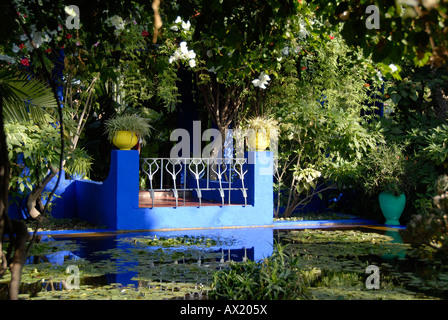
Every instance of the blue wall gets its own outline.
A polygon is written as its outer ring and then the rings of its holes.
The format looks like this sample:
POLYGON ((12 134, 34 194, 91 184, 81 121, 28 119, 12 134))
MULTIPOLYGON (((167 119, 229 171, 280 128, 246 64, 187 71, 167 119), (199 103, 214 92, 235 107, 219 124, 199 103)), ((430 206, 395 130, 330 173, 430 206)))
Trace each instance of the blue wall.
MULTIPOLYGON (((57 218, 72 218, 76 217, 113 230, 150 230, 195 229, 233 227, 248 227, 271 226, 273 222, 273 152, 249 152, 245 155, 248 159, 247 167, 248 171, 245 177, 245 185, 248 189, 248 205, 216 206, 188 207, 171 207, 139 208, 139 153, 135 150, 125 151, 113 150, 111 156, 111 165, 108 178, 103 182, 98 182, 87 180, 70 180, 62 179, 57 192, 61 197, 56 199, 51 215, 57 218)), ((242 192, 236 189, 235 195, 242 192)))

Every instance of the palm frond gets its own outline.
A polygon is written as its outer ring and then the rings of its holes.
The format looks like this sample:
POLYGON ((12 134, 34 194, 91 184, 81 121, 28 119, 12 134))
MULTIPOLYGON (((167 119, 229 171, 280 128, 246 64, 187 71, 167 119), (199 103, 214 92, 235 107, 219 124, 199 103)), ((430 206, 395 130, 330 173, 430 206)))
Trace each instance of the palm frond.
POLYGON ((0 73, 0 98, 3 99, 3 109, 5 121, 12 122, 28 122, 33 121, 37 123, 47 123, 52 114, 51 110, 57 108, 57 103, 53 94, 52 90, 40 81, 26 74, 9 70, 2 70, 0 73))

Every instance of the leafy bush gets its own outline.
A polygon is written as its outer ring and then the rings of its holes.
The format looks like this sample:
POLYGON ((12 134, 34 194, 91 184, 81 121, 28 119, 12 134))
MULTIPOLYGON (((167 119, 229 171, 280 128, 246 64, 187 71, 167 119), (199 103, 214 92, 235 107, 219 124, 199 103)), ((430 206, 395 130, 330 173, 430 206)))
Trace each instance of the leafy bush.
POLYGON ((375 194, 384 191, 393 193, 394 195, 398 195, 408 190, 410 186, 410 181, 408 177, 407 162, 404 152, 404 148, 396 144, 392 143, 393 144, 381 144, 366 156, 362 162, 363 168, 360 175, 362 185, 369 194, 375 194))
POLYGON ((413 247, 420 248, 427 246, 436 250, 435 251, 444 255, 448 255, 448 175, 442 175, 436 180, 435 187, 437 194, 433 199, 433 207, 430 214, 424 215, 419 214, 413 216, 407 226, 406 232, 410 237, 411 244, 413 247))
POLYGON ((338 36, 331 40, 313 48, 313 54, 285 57, 282 61, 283 71, 273 82, 267 94, 265 105, 270 107, 269 114, 274 116, 280 124, 281 134, 278 140, 278 163, 275 174, 276 188, 278 196, 276 218, 280 212, 279 208, 284 207, 283 217, 289 217, 296 210, 301 209, 311 201, 315 195, 322 196, 323 192, 334 187, 342 188, 357 180, 357 169, 360 161, 369 150, 375 147, 381 136, 376 128, 369 125, 367 119, 372 118, 376 107, 372 106, 376 101, 374 97, 380 86, 364 66, 366 62, 359 57, 358 53, 351 51, 338 36), (362 118, 361 114, 371 114, 362 118))
POLYGON ((308 282, 304 274, 298 267, 298 257, 288 254, 284 252, 284 247, 277 246, 272 255, 262 261, 257 262, 249 260, 243 263, 237 263, 231 264, 229 268, 219 271, 214 274, 212 286, 213 290, 210 296, 216 299, 243 300, 255 300, 259 299, 270 300, 286 300, 305 299, 309 298, 308 291, 308 282))

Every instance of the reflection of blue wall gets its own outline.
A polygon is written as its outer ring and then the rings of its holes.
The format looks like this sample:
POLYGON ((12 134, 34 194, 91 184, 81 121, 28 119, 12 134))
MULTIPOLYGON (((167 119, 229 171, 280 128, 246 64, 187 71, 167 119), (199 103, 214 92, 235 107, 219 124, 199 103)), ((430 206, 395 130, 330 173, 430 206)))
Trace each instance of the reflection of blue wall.
MULTIPOLYGON (((109 176, 104 182, 96 182, 88 180, 66 180, 63 173, 56 194, 60 196, 56 200, 52 212, 53 216, 59 218, 78 218, 115 230, 146 230, 207 228, 268 226, 273 224, 273 152, 247 152, 248 162, 247 167, 248 171, 245 177, 245 185, 248 189, 248 206, 239 205, 225 206, 181 207, 139 208, 139 153, 135 150, 127 151, 113 150, 112 152, 109 176)), ((46 187, 50 190, 56 182, 56 178, 46 187)))
MULTIPOLYGON (((236 229, 193 230, 181 231, 170 231, 117 234, 116 240, 132 237, 145 236, 169 237, 186 236, 204 237, 218 240, 218 245, 208 248, 202 249, 211 252, 223 252, 225 261, 228 261, 228 252, 234 261, 242 261, 245 250, 249 259, 254 260, 261 260, 271 255, 273 251, 273 232, 272 228, 240 228, 236 229), (220 243, 221 240, 225 244, 220 243)), ((137 276, 135 271, 139 265, 138 261, 121 261, 119 258, 116 262, 120 267, 114 279, 108 279, 125 285, 137 282, 131 279, 137 276), (127 273, 127 269, 132 270, 127 273)), ((131 243, 125 242, 115 241, 114 246, 124 251, 136 248, 131 243)), ((182 250, 185 248, 169 248, 164 250, 174 250, 178 249, 182 250)))
MULTIPOLYGON (((224 261, 229 262, 228 253, 233 261, 241 261, 246 253, 249 260, 261 260, 271 255, 273 251, 273 228, 223 228, 221 229, 185 230, 167 231, 133 232, 129 233, 114 233, 91 237, 85 237, 79 238, 80 244, 73 252, 58 253, 52 256, 52 262, 61 265, 64 258, 71 257, 75 259, 79 257, 88 261, 110 260, 111 249, 120 249, 121 252, 127 252, 136 248, 132 241, 119 241, 135 237, 148 237, 153 238, 156 234, 157 238, 166 237, 166 238, 180 236, 201 237, 213 239, 217 241, 217 245, 206 248, 204 247, 198 247, 198 257, 201 252, 219 253, 223 253, 224 261)), ((132 261, 128 258, 121 259, 120 256, 116 256, 111 263, 114 263, 116 267, 115 271, 104 276, 106 283, 119 283, 123 285, 133 284, 137 286, 137 281, 133 280, 138 276, 138 271, 139 267, 151 267, 147 265, 141 266, 138 261, 132 261)), ((72 240, 76 239, 76 233, 71 237, 58 237, 59 240, 72 240)), ((164 250, 184 250, 188 247, 171 247, 164 250)), ((148 247, 147 250, 156 250, 160 247, 148 247)), ((78 262, 74 259, 73 264, 77 266, 78 262)), ((162 263, 160 260, 155 263, 162 263)), ((82 272, 82 265, 79 270, 82 272)), ((194 249, 192 245, 189 249, 194 249)))

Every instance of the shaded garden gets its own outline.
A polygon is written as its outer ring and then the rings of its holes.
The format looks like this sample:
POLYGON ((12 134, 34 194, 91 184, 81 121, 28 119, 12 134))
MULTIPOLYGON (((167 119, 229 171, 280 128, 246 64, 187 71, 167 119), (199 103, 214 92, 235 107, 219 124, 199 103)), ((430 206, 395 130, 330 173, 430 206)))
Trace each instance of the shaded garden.
MULTIPOLYGON (((274 177, 275 198, 273 219, 307 219, 307 212, 318 211, 350 215, 408 227, 400 231, 407 245, 395 245, 410 257, 430 252, 425 268, 438 271, 423 280, 408 266, 399 266, 400 258, 390 263, 380 262, 387 275, 388 299, 430 296, 446 299, 446 293, 438 287, 446 284, 447 223, 448 155, 446 144, 448 137, 448 86, 446 22, 447 6, 445 1, 386 1, 380 5, 368 0, 331 3, 324 1, 108 1, 73 1, 69 5, 58 0, 30 1, 11 0, 2 4, 0 15, 0 173, 2 192, 0 205, 1 267, 2 283, 10 283, 9 297, 19 298, 20 282, 30 285, 41 271, 25 261, 40 248, 26 226, 37 229, 50 221, 55 189, 49 187, 50 181, 62 173, 70 177, 104 181, 107 176, 116 132, 128 128, 136 133, 136 148, 142 157, 168 157, 175 142, 169 136, 175 128, 192 129, 192 121, 200 120, 203 128, 217 128, 221 135, 221 145, 213 145, 213 156, 229 145, 226 129, 262 128, 278 134, 270 148, 276 158, 274 177), (382 192, 405 197, 403 213, 395 221, 383 216, 378 197, 382 192), (367 18, 378 19, 379 28, 367 27, 367 18), (375 4, 378 16, 371 15, 365 9, 375 4), (396 288, 404 276, 409 286, 396 288), (411 291, 423 283, 428 291, 411 291)), ((281 242, 292 245, 275 247, 274 253, 263 262, 255 261, 232 265, 220 273, 207 273, 207 284, 221 289, 214 291, 218 298, 250 298, 249 292, 264 282, 250 283, 250 279, 273 279, 270 268, 283 270, 278 284, 266 283, 266 291, 257 288, 257 299, 334 298, 372 298, 365 289, 366 252, 377 258, 392 249, 381 247, 380 251, 370 236, 353 233, 324 232, 325 243, 343 243, 344 248, 325 251, 318 245, 320 232, 309 234, 311 245, 303 239, 303 231, 288 233, 281 242), (357 272, 340 273, 341 266, 329 262, 327 254, 333 258, 341 251, 343 268, 358 263, 357 272), (231 278, 233 272, 252 275, 243 283, 231 278), (219 281, 233 281, 232 293, 219 281), (287 289, 289 280, 301 285, 287 289)), ((67 298, 93 298, 85 291, 62 290, 58 293, 67 298)), ((97 297, 114 297, 119 290, 112 286, 113 293, 96 292, 97 297)), ((382 246, 391 239, 375 234, 382 246)), ((130 298, 146 297, 146 293, 137 292, 130 298)), ((198 142, 202 148, 211 142, 205 139, 198 142)), ((310 220, 323 213, 313 212, 310 220)), ((168 257, 166 261, 173 263, 177 258, 168 257)))

